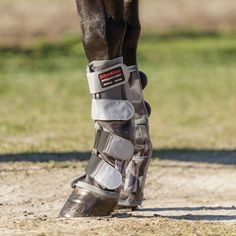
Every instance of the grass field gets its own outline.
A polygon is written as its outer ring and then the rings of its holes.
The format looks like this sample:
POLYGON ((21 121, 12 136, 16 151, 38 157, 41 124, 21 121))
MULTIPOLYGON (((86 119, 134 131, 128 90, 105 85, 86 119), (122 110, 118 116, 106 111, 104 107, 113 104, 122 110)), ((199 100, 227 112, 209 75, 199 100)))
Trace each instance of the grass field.
POLYGON ((29 48, 0 48, 0 212, 0 235, 7 235, 161 235, 202 236, 206 235, 235 236, 236 218, 236 188, 235 184, 236 148, 236 34, 203 34, 195 32, 173 33, 164 35, 143 35, 139 48, 140 69, 146 72, 149 78, 149 85, 145 91, 146 99, 152 104, 151 127, 151 134, 154 147, 154 152, 147 178, 144 204, 138 211, 123 213, 116 212, 106 218, 90 218, 69 220, 58 218, 58 213, 71 190, 69 186, 71 179, 82 173, 86 164, 83 160, 89 157, 94 135, 93 123, 90 117, 90 97, 85 76, 86 61, 80 40, 77 36, 68 36, 53 44, 45 42, 41 42, 29 48))
MULTIPOLYGON (((146 72, 149 78, 149 86, 145 91, 146 99, 152 104, 151 131, 154 147, 163 148, 197 148, 232 149, 236 147, 236 93, 236 34, 223 35, 219 34, 213 35, 209 34, 191 33, 180 34, 173 33, 165 35, 144 35, 140 41, 139 52, 139 59, 140 69, 146 72)), ((90 119, 90 100, 85 73, 86 60, 83 51, 80 39, 74 36, 68 36, 54 44, 42 42, 30 48, 0 48, 0 153, 7 153, 41 151, 57 151, 90 150, 93 140, 93 125, 90 119)))

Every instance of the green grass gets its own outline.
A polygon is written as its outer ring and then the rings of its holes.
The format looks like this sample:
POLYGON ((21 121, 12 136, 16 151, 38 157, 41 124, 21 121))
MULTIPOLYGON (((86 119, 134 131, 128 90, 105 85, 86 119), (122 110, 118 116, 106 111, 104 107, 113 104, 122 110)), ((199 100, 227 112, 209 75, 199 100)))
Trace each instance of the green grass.
MULTIPOLYGON (((236 148, 236 34, 214 35, 200 34, 196 36, 191 34, 174 34, 165 36, 153 35, 144 35, 140 41, 139 52, 139 59, 140 69, 146 72, 149 78, 149 85, 145 92, 146 99, 152 104, 151 132, 154 148, 207 148, 216 149, 220 148, 231 149, 236 148)), ((90 150, 93 142, 93 124, 90 118, 90 97, 85 74, 86 60, 80 39, 76 37, 67 37, 54 44, 46 43, 40 43, 28 49, 14 48, 0 48, 0 152, 4 153, 36 151, 57 151, 90 150)))

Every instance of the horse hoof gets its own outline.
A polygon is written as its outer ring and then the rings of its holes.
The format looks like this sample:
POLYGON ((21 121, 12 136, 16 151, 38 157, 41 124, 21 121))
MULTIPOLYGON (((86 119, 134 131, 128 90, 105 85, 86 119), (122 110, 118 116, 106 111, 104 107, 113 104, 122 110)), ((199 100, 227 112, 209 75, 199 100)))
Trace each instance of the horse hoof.
POLYGON ((121 200, 119 201, 117 207, 116 205, 116 209, 131 209, 132 211, 137 209, 140 205, 141 207, 142 201, 129 201, 128 199, 126 200, 121 200))
POLYGON ((116 209, 126 209, 135 210, 140 206, 142 205, 143 194, 134 194, 127 192, 126 192, 123 190, 121 190, 120 196, 116 209))
POLYGON ((59 216, 69 218, 83 217, 100 216, 106 216, 110 214, 114 209, 117 204, 119 195, 118 193, 106 191, 91 185, 82 182, 78 182, 75 188, 67 200, 60 212, 59 216))
POLYGON ((116 207, 115 209, 119 211, 119 210, 124 211, 134 211, 138 209, 139 208, 137 204, 137 206, 132 206, 132 204, 129 206, 120 205, 119 206, 120 202, 116 207))

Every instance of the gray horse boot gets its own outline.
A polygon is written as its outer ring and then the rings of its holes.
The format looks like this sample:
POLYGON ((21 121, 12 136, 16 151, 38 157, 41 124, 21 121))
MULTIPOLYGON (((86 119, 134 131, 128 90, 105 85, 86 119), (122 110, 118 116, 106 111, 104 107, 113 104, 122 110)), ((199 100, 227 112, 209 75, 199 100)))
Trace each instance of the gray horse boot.
POLYGON ((129 67, 130 73, 131 73, 129 82, 130 90, 129 96, 129 100, 133 105, 135 110, 134 117, 135 125, 134 154, 131 160, 126 168, 123 188, 121 192, 119 201, 118 208, 135 208, 141 205, 143 200, 143 192, 144 190, 146 177, 152 153, 152 146, 149 135, 149 127, 148 116, 150 115, 151 111, 150 105, 143 99, 143 95, 142 90, 146 87, 147 83, 147 77, 143 72, 139 72, 137 66, 135 65, 129 67))
MULTIPOLYGON (((60 212, 60 216, 70 218, 74 217, 93 216, 105 216, 111 213, 116 206, 119 200, 122 183, 122 176, 124 172, 124 168, 134 155, 134 146, 133 142, 134 136, 134 105, 128 100, 130 71, 128 67, 122 63, 124 58, 120 57, 111 60, 95 61, 90 63, 87 69, 87 75, 90 92, 92 95, 92 118, 95 122, 96 136, 93 151, 90 159, 83 175, 73 181, 72 186, 74 189, 60 212)), ((136 118, 137 123, 142 121, 136 118)), ((141 125, 139 130, 142 132, 141 125)))

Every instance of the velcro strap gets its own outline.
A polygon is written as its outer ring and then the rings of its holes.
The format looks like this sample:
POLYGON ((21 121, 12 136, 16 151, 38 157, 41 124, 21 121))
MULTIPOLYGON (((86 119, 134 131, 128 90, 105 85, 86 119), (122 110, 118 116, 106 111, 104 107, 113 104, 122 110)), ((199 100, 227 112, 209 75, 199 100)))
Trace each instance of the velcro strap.
POLYGON ((132 157, 134 153, 134 145, 128 140, 116 135, 102 130, 98 130, 94 146, 95 150, 96 149, 101 153, 107 154, 108 155, 114 158, 122 160, 130 160, 132 157))
POLYGON ((97 120, 105 120, 103 121, 110 120, 108 121, 115 120, 129 120, 133 117, 134 113, 134 108, 132 104, 129 101, 125 100, 119 100, 101 99, 92 99, 92 119, 97 120))
POLYGON ((89 160, 85 169, 85 172, 89 175, 91 174, 93 170, 97 167, 98 164, 102 159, 98 156, 93 153, 89 160))
POLYGON ((121 185, 122 181, 122 177, 119 171, 99 157, 94 154, 93 154, 85 170, 87 174, 91 177, 100 185, 104 188, 111 190, 117 189, 121 185))
POLYGON ((102 92, 121 85, 128 83, 129 78, 130 74, 129 70, 127 66, 123 64, 117 64, 117 65, 107 68, 97 72, 90 72, 88 68, 87 71, 87 76, 90 92, 91 93, 97 93, 102 92))
POLYGON ((148 118, 146 116, 142 116, 141 118, 134 119, 135 125, 147 125, 148 123, 148 118))
POLYGON ((129 66, 128 68, 130 72, 130 73, 136 71, 138 71, 138 66, 136 65, 131 65, 133 66, 129 66))

